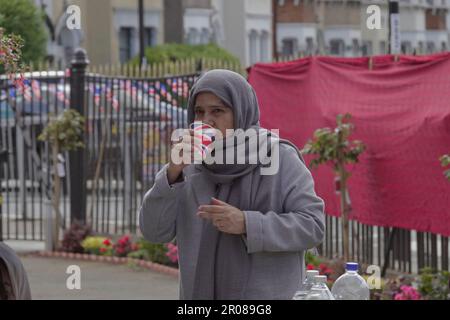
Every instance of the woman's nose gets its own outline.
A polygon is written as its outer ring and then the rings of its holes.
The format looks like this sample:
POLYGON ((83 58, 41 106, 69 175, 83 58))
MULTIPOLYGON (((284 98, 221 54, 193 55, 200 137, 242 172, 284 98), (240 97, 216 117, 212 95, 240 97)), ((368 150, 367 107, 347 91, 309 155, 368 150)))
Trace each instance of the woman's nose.
POLYGON ((204 119, 203 117, 203 122, 213 127, 214 127, 215 124, 213 118, 212 120, 212 116, 208 114, 205 114, 204 119))

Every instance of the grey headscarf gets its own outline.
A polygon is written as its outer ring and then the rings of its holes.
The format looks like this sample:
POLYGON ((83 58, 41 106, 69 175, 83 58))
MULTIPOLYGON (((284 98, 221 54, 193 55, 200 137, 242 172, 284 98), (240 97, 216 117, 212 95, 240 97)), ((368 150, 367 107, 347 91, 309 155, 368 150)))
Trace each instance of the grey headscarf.
MULTIPOLYGON (((199 93, 208 92, 212 93, 218 97, 229 107, 233 110, 235 129, 258 129, 258 137, 270 135, 270 139, 258 139, 259 147, 266 148, 265 142, 269 144, 269 148, 263 150, 270 150, 273 142, 289 144, 297 150, 299 157, 303 160, 296 146, 289 142, 271 134, 265 129, 260 127, 260 113, 257 98, 254 90, 244 77, 234 72, 227 70, 214 70, 206 72, 196 83, 190 93, 188 109, 188 120, 191 124, 194 120, 194 110, 196 97, 199 93)), ((215 262, 220 251, 221 246, 234 247, 229 253, 235 255, 247 255, 242 248, 242 239, 221 233, 209 222, 205 221, 203 226, 199 262, 196 269, 194 299, 212 299, 216 297, 216 291, 217 269, 215 262)), ((244 193, 238 198, 230 196, 233 184, 236 185, 237 190, 247 190, 252 187, 259 174, 259 170, 254 170, 261 165, 259 161, 257 164, 200 164, 196 165, 196 169, 203 171, 216 186, 216 191, 211 190, 215 197, 242 210, 252 207, 252 201, 249 197, 250 192, 244 193)), ((242 277, 242 282, 248 275, 250 266, 246 265, 235 266, 241 270, 240 274, 234 277, 242 277)), ((248 261, 247 257, 243 256, 232 259, 231 263, 238 260, 242 263, 248 261)), ((197 186, 195 192, 201 192, 202 186, 197 186)), ((205 196, 198 194, 199 198, 205 196)), ((236 144, 230 146, 236 148, 236 144)))

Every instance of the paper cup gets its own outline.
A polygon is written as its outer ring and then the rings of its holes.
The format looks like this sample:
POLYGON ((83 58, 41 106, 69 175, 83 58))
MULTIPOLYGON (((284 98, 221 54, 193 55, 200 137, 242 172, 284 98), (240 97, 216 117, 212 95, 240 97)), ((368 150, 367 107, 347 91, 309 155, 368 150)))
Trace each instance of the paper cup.
POLYGON ((216 129, 209 125, 200 121, 196 121, 190 125, 190 129, 194 130, 194 135, 202 140, 199 146, 196 142, 194 145, 194 147, 200 156, 202 160, 206 158, 207 153, 212 150, 212 144, 215 140, 216 134, 216 129))

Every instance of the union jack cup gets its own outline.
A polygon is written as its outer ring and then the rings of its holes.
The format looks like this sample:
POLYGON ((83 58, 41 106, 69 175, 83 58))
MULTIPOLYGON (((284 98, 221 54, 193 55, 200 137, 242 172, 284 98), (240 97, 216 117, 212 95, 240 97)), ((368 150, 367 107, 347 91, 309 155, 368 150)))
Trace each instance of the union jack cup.
POLYGON ((194 136, 201 140, 200 144, 194 142, 194 147, 195 149, 201 157, 201 159, 205 159, 207 153, 212 151, 213 145, 212 144, 215 140, 217 133, 216 129, 209 125, 200 121, 195 121, 190 125, 190 129, 194 130, 194 136))

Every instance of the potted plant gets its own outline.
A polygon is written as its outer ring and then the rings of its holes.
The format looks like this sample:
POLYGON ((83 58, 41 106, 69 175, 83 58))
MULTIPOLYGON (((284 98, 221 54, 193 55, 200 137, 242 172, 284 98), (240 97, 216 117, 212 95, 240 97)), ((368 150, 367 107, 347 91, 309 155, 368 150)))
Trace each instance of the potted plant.
POLYGON ((339 114, 337 117, 337 126, 335 129, 325 128, 317 129, 314 133, 313 138, 307 142, 301 153, 314 155, 315 157, 310 164, 311 168, 315 168, 322 164, 331 164, 339 183, 340 200, 341 206, 342 236, 344 251, 344 258, 347 262, 349 258, 349 207, 348 184, 348 180, 350 176, 350 172, 346 170, 346 165, 350 163, 357 163, 360 155, 365 149, 365 146, 360 140, 350 141, 349 137, 355 127, 349 121, 352 115, 348 114, 343 115, 339 114))
POLYGON ((76 111, 72 109, 66 109, 64 112, 56 116, 50 114, 50 121, 38 138, 40 140, 50 143, 53 167, 53 189, 52 202, 54 211, 52 227, 52 248, 54 249, 58 247, 59 234, 59 228, 61 224, 61 217, 59 207, 61 188, 61 179, 59 169, 58 171, 59 157, 60 153, 74 150, 84 147, 83 139, 84 125, 84 118, 76 111))
MULTIPOLYGON (((450 155, 448 154, 441 156, 440 158, 441 164, 444 168, 450 165, 450 155)), ((444 175, 447 179, 449 182, 450 180, 450 168, 444 171, 444 175)))

